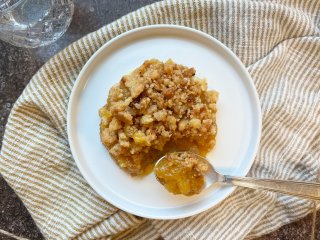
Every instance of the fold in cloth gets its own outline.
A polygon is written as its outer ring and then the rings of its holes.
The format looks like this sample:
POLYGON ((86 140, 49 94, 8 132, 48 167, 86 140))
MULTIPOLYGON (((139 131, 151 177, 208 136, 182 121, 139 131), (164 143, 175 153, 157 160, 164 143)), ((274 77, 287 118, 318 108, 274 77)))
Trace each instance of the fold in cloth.
POLYGON ((157 3, 133 12, 77 41, 49 60, 34 76, 14 106, 7 124, 0 157, 0 172, 22 200, 45 237, 49 239, 157 239, 161 236, 165 239, 235 239, 252 238, 272 231, 309 213, 313 202, 276 194, 239 188, 224 201, 207 211, 192 217, 176 220, 151 220, 139 218, 116 208, 96 194, 81 175, 71 155, 67 140, 66 125, 67 103, 75 80, 80 70, 93 53, 105 43, 114 37, 128 30, 145 25, 166 23, 182 25, 198 29, 211 35, 227 45, 244 63, 252 77, 260 97, 263 116, 263 125, 261 145, 249 175, 253 177, 316 181, 319 172, 320 138, 320 37, 319 23, 320 0, 254 1, 225 1, 169 1, 157 3))

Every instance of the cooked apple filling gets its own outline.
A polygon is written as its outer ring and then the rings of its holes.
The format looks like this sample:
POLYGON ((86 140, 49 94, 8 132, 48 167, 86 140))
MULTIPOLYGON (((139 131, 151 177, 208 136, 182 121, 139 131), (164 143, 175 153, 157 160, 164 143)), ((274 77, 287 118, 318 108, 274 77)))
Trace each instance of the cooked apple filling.
POLYGON ((164 158, 156 166, 154 170, 157 178, 164 187, 170 192, 174 194, 182 194, 188 196, 199 194, 204 187, 205 183, 205 175, 209 169, 209 164, 198 157, 194 154, 190 152, 176 152, 172 153, 167 153, 164 158))

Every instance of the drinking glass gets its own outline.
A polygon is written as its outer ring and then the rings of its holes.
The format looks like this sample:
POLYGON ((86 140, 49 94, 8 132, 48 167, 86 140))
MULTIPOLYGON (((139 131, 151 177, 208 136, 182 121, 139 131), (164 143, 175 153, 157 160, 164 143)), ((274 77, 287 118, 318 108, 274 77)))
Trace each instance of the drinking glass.
POLYGON ((33 48, 50 44, 62 36, 69 26, 71 21, 74 10, 74 5, 72 0, 0 0, 0 39, 19 47, 24 47, 33 48))

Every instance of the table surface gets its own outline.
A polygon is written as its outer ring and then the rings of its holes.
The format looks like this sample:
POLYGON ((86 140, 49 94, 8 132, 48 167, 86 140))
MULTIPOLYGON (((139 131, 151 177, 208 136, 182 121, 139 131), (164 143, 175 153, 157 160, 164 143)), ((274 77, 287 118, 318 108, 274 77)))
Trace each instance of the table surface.
MULTIPOLYGON (((116 20, 123 15, 143 6, 156 1, 154 0, 96 0, 92 1, 82 0, 75 0, 75 10, 72 22, 68 30, 63 37, 49 46, 35 49, 23 49, 12 46, 4 42, 0 41, 0 51, 1 55, 0 62, 0 148, 6 122, 11 109, 13 105, 31 78, 36 72, 49 58, 72 42, 112 21, 116 20)), ((29 239, 44 239, 40 231, 39 231, 27 210, 19 198, 0 175, 0 240, 5 239, 17 239, 17 237, 23 237, 29 239)), ((261 237, 259 240, 275 239, 280 240, 301 240, 310 239, 311 235, 313 214, 310 215, 294 223, 289 224, 270 234, 261 237)), ((316 233, 315 239, 320 239, 320 213, 316 218, 316 233)))

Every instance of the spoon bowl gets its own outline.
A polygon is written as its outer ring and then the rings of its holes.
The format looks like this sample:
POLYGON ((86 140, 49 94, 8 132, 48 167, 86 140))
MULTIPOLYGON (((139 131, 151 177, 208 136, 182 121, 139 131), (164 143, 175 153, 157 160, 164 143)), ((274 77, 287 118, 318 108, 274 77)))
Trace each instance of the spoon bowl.
MULTIPOLYGON (((208 167, 204 174, 205 183, 203 189, 208 188, 217 183, 228 184, 254 189, 271 191, 303 198, 307 199, 320 200, 320 183, 316 183, 297 181, 284 180, 272 179, 264 179, 245 177, 238 177, 234 176, 224 175, 215 170, 214 166, 205 158, 195 153, 188 152, 188 154, 192 154, 199 162, 204 163, 208 165, 208 167)), ((165 155, 158 160, 155 165, 155 169, 159 164, 159 163, 166 159, 168 155, 165 155)), ((158 177, 157 174, 155 174, 158 181, 163 184, 158 177)), ((174 152, 180 154, 186 152, 174 152)))

